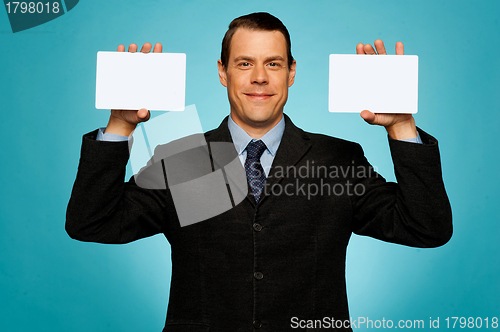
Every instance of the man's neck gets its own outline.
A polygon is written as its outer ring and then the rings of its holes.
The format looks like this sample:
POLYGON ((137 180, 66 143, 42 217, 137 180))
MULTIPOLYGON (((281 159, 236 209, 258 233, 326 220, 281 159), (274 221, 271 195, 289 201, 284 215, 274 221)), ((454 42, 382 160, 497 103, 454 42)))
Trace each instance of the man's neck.
POLYGON ((270 124, 261 125, 255 124, 250 125, 236 119, 230 114, 231 119, 241 128, 251 137, 255 139, 259 139, 276 126, 280 121, 283 117, 283 113, 277 120, 270 124))

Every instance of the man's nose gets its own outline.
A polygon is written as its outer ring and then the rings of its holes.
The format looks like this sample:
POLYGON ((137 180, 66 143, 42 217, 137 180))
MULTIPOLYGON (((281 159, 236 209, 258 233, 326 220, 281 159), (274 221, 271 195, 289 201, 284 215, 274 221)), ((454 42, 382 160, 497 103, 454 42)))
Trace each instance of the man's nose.
POLYGON ((257 65, 253 68, 252 73, 252 78, 251 76, 252 83, 261 84, 267 84, 268 82, 268 77, 267 72, 265 68, 265 65, 261 64, 263 65, 257 65))

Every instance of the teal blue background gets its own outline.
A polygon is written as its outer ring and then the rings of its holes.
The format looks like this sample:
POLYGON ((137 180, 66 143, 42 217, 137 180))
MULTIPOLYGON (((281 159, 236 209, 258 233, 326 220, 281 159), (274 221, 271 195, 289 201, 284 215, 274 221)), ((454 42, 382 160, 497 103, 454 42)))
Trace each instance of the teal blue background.
MULTIPOLYGON (((269 11, 284 22, 292 35, 292 52, 297 61, 297 78, 284 111, 304 130, 341 137, 361 143, 369 160, 389 180, 395 179, 384 128, 368 126, 357 114, 329 114, 328 109, 328 55, 332 53, 354 53, 357 42, 371 43, 379 37, 385 42, 389 54, 394 54, 394 43, 404 41, 406 54, 419 55, 419 112, 415 117, 417 125, 437 137, 440 145, 444 179, 454 213, 454 235, 449 243, 438 249, 417 249, 390 244, 354 235, 347 252, 347 282, 351 316, 394 320, 441 318, 441 328, 447 316, 500 317, 500 275, 498 145, 500 69, 500 50, 499 1, 354 1, 174 1, 86 0, 58 19, 26 31, 12 34, 5 11, 0 10, 1 71, 0 78, 1 132, 0 269, 0 331, 162 331, 169 294, 170 272, 169 246, 162 235, 121 246, 83 243, 70 239, 64 231, 65 211, 77 169, 82 134, 107 124, 109 111, 95 109, 95 64, 97 51, 114 51, 119 44, 161 42, 165 52, 187 53, 187 81, 186 104, 196 104, 204 130, 215 128, 229 111, 225 89, 219 84, 216 63, 220 53, 220 43, 230 21, 235 17, 255 11, 269 11)), ((377 85, 377 77, 364 77, 372 83, 377 85)))

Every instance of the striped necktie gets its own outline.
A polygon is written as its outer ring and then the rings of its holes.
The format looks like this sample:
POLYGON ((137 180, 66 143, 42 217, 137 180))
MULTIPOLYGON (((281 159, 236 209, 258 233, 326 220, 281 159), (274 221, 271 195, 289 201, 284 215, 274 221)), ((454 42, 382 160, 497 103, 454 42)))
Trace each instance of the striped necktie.
POLYGON ((250 185, 252 191, 254 195, 255 201, 258 202, 263 190, 266 177, 262 166, 260 162, 260 159, 267 146, 260 140, 249 142, 246 148, 247 154, 245 165, 245 169, 248 181, 250 185))

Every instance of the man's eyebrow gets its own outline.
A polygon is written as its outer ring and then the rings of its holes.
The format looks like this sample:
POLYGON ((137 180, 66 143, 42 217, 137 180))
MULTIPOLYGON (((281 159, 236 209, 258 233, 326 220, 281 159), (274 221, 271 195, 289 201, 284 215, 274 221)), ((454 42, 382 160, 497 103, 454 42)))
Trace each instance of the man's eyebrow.
POLYGON ((249 61, 253 61, 254 59, 253 57, 249 56, 241 55, 243 56, 239 56, 234 59, 235 63, 236 62, 244 60, 249 61))
MULTIPOLYGON (((255 59, 254 57, 242 55, 235 58, 234 61, 236 62, 244 60, 245 61, 254 61, 255 59)), ((272 61, 285 61, 285 60, 282 56, 276 55, 268 57, 265 60, 265 62, 272 61)))
POLYGON ((277 56, 273 56, 266 58, 266 61, 274 61, 278 60, 281 61, 285 61, 285 60, 282 56, 276 55, 277 56))

